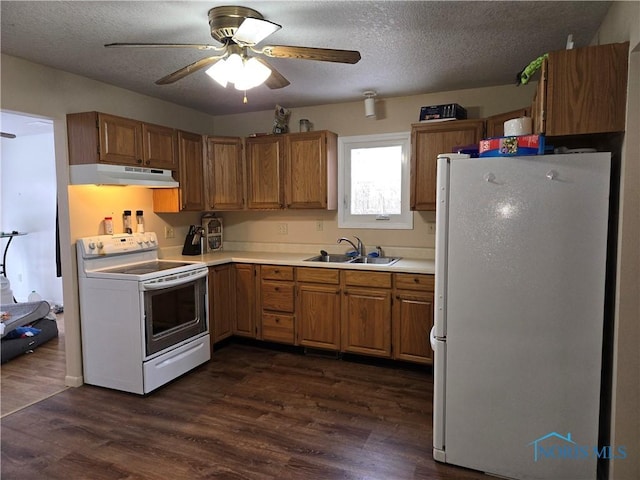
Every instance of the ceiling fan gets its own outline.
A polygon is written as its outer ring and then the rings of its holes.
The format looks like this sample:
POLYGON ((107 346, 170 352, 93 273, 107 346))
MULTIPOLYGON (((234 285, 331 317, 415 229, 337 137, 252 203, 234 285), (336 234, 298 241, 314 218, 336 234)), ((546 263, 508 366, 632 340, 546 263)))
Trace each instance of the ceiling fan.
MULTIPOLYGON (((214 76, 223 64, 241 61, 245 65, 250 64, 257 71, 261 69, 267 77, 257 84, 264 82, 270 89, 280 89, 291 83, 264 59, 257 56, 250 56, 249 53, 275 58, 303 59, 351 64, 357 63, 361 57, 358 51, 293 46, 273 45, 256 47, 262 40, 282 27, 278 24, 268 21, 258 12, 250 8, 239 6, 221 6, 209 9, 208 14, 211 36, 223 45, 197 44, 142 43, 116 43, 106 44, 105 47, 141 47, 164 48, 193 48, 201 50, 214 51, 216 55, 204 58, 190 64, 156 81, 158 85, 170 84, 206 67, 210 67, 206 72, 226 87, 226 78, 219 79, 214 76)), ((237 89, 247 89, 258 85, 236 84, 237 89)))

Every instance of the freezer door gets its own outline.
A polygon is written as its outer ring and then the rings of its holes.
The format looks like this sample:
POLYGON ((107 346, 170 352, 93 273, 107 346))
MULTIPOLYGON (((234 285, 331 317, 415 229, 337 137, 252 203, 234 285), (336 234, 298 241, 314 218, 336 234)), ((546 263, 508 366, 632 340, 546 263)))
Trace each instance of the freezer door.
POLYGON ((544 479, 577 478, 596 479, 601 363, 609 194, 610 154, 591 154, 509 158, 482 158, 451 162, 449 171, 446 300, 446 382, 444 433, 447 462, 511 478, 544 479))

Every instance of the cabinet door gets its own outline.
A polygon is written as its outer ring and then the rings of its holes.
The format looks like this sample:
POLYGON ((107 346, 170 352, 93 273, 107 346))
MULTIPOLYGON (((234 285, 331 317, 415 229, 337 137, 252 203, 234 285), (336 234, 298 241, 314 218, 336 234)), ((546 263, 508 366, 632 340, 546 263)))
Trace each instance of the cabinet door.
POLYGON ((473 144, 477 144, 483 136, 484 122, 480 120, 457 120, 453 121, 430 124, 414 124, 412 128, 411 189, 411 210, 429 210, 434 211, 436 207, 436 167, 438 154, 452 152, 454 147, 473 144))
POLYGON ((108 163, 132 165, 142 165, 143 161, 142 158, 143 153, 142 140, 142 123, 138 121, 128 119, 100 113, 98 114, 99 134, 99 161, 108 163))
POLYGON ((213 343, 217 342, 232 335, 233 333, 234 301, 235 295, 233 277, 233 269, 232 265, 224 265, 209 268, 209 310, 212 321, 210 319, 210 324, 211 338, 213 343))
POLYGON ((422 363, 433 363, 433 354, 430 344, 429 334, 433 323, 433 293, 428 293, 405 291, 396 291, 393 310, 393 359, 422 363))
POLYGON ((257 336, 255 316, 256 306, 255 269, 254 265, 248 264, 234 264, 235 272, 235 311, 234 334, 254 338, 257 336))
POLYGON ((504 122, 509 120, 527 116, 530 116, 529 108, 527 107, 516 110, 491 116, 485 119, 485 124, 486 130, 485 135, 487 138, 504 136, 504 122))
POLYGON ((178 133, 178 140, 180 168, 180 183, 181 209, 184 210, 201 211, 206 209, 204 194, 204 183, 203 174, 204 170, 203 151, 203 140, 201 135, 180 131, 178 133))
POLYGON ((342 308, 342 351, 384 357, 391 357, 391 294, 390 290, 375 289, 349 288, 343 293, 342 308))
POLYGON ((340 350, 340 289, 336 286, 305 284, 298 284, 297 291, 297 303, 296 316, 298 345, 335 350, 340 350))
POLYGON ((337 146, 337 136, 331 132, 322 131, 298 134, 291 134, 286 136, 286 158, 285 195, 287 208, 314 209, 328 209, 336 208, 337 200, 335 185, 338 183, 336 178, 337 170, 336 154, 337 146))
POLYGON ((628 58, 629 43, 625 42, 550 52, 547 61, 546 113, 544 133, 548 136, 621 132, 625 130, 625 122, 628 58))
POLYGON ((248 209, 278 209, 284 207, 284 190, 283 186, 284 172, 284 161, 283 138, 276 136, 250 138, 246 139, 246 159, 248 183, 247 200, 248 209))
POLYGON ((178 165, 176 143, 176 130, 167 127, 142 123, 143 152, 143 162, 144 166, 178 171, 178 165))
POLYGON ((242 139, 235 137, 207 137, 207 158, 206 162, 208 210, 240 210, 244 208, 244 193, 242 147, 242 139))

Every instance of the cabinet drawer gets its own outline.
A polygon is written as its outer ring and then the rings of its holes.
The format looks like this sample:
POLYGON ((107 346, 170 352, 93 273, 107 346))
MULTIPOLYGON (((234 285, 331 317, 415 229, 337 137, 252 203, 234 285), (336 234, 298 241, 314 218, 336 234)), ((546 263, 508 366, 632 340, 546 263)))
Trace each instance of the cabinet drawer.
POLYGON ((391 288, 392 280, 392 274, 388 273, 365 271, 354 271, 346 270, 344 273, 345 284, 352 286, 361 286, 383 288, 391 288))
POLYGON ((318 283, 329 284, 339 284, 339 275, 340 271, 336 269, 314 268, 299 267, 297 270, 297 280, 300 282, 318 283))
POLYGON ((266 310, 271 310, 294 313, 294 287, 293 283, 285 282, 262 281, 261 288, 262 308, 266 310))
POLYGON ((434 291, 434 275, 408 274, 399 273, 394 275, 395 279, 395 288, 398 289, 423 291, 434 291))
POLYGON ((261 279, 280 280, 287 280, 292 281, 294 277, 294 271, 293 267, 283 266, 277 266, 267 265, 261 267, 261 279))
POLYGON ((262 318, 262 334, 263 340, 293 344, 294 342, 294 319, 293 315, 282 315, 266 313, 263 313, 262 318))

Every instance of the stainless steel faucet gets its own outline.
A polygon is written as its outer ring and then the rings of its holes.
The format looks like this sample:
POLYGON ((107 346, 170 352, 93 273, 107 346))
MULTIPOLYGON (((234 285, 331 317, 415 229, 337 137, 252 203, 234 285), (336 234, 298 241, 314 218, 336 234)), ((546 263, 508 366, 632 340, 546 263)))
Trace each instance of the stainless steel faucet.
POLYGON ((342 237, 337 240, 338 245, 339 244, 343 242, 343 241, 349 243, 354 249, 357 252, 358 256, 364 256, 365 254, 365 248, 363 243, 359 237, 355 236, 354 237, 357 241, 357 245, 352 242, 352 241, 345 237, 342 237))

